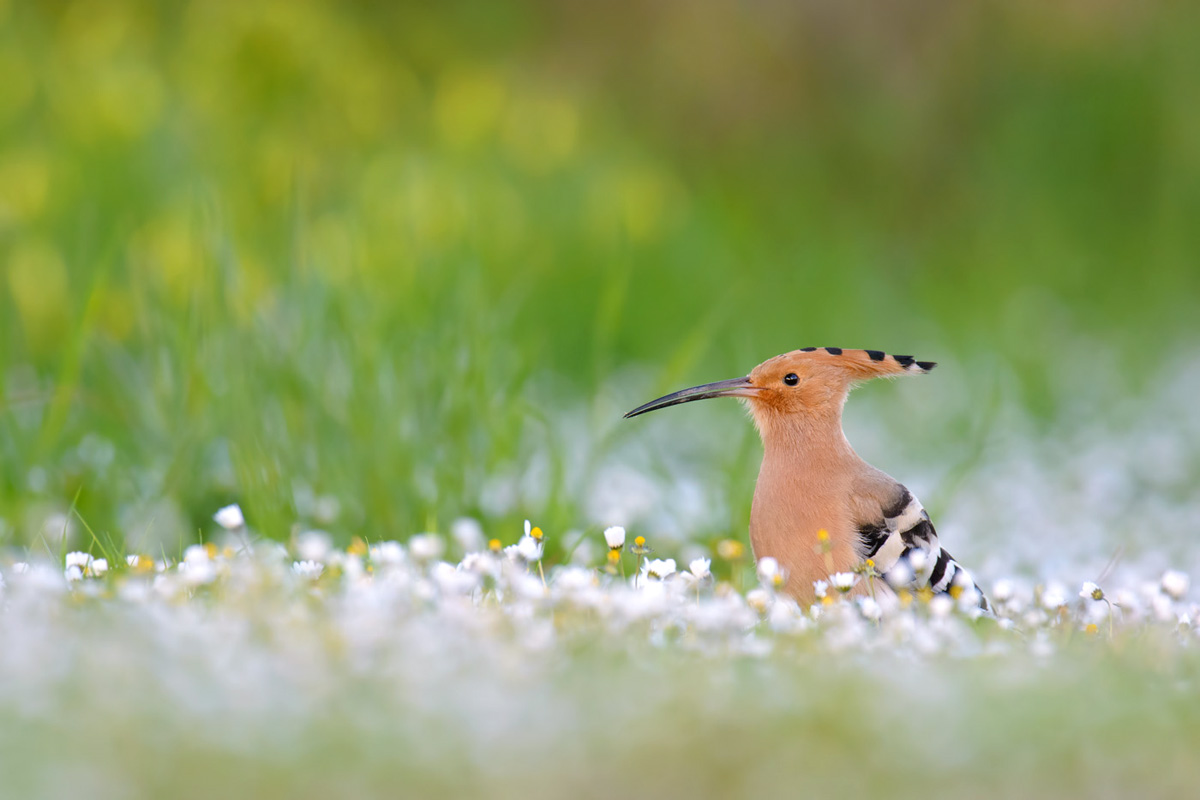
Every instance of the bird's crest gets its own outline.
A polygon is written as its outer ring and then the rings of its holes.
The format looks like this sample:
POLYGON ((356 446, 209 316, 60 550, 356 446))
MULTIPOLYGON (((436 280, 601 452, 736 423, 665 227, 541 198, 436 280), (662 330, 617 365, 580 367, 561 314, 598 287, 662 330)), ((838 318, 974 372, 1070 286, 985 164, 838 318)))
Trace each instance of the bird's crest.
POLYGON ((760 368, 770 368, 787 364, 802 364, 813 372, 831 376, 837 375, 850 382, 855 382, 877 377, 891 377, 907 374, 924 374, 936 367, 936 362, 916 360, 913 356, 888 354, 878 350, 846 349, 834 347, 806 347, 776 357, 763 363, 760 368))

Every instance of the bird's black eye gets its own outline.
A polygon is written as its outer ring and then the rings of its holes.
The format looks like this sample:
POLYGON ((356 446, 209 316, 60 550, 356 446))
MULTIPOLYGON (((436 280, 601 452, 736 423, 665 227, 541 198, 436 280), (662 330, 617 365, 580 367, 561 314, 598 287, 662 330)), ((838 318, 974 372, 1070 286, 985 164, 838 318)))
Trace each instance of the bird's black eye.
POLYGON ((795 386, 799 381, 798 375, 794 373, 788 373, 783 379, 784 383, 789 386, 795 386))

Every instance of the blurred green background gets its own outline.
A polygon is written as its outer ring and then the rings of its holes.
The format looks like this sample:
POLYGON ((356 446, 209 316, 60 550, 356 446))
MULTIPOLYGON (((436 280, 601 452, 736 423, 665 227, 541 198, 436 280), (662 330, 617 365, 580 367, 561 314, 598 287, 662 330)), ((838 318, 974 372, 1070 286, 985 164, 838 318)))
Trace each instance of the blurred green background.
MULTIPOLYGON (((584 430, 605 430, 649 392, 738 375, 767 356, 805 345, 867 347, 1007 371, 1025 408, 1046 420, 1064 412, 1053 383, 1064 362, 1115 361, 1133 394, 1196 341, 1200 201, 1199 6, 1132 2, 685 3, 548 2, 404 4, 320 2, 0 2, 0 544, 33 544, 73 506, 98 535, 139 545, 198 537, 219 505, 238 500, 257 531, 285 539, 295 524, 325 526, 339 537, 400 538, 468 513, 505 532, 532 514, 550 530, 589 524, 569 487, 573 441, 560 423, 564 409, 581 409, 584 430), (536 462, 539 506, 484 502, 494 475, 517 475, 536 462)), ((742 509, 713 525, 735 533, 742 509)))

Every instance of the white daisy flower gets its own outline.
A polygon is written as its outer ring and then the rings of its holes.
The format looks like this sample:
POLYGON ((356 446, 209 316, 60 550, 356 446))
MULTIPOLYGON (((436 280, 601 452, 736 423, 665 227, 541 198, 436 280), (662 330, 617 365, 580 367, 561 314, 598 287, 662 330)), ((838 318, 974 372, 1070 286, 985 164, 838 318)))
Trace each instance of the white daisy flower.
POLYGON ((1095 582, 1087 581, 1082 586, 1078 596, 1084 599, 1099 601, 1105 598, 1104 592, 1095 582))
POLYGON ((1164 592, 1173 599, 1178 600, 1182 599, 1188 591, 1190 583, 1189 577, 1186 573, 1176 570, 1169 570, 1164 572, 1161 578, 1161 587, 1164 592))
POLYGON ((929 608, 932 616, 939 619, 948 617, 954 607, 954 600, 950 595, 943 593, 939 593, 930 599, 929 608))
POLYGON ((857 582, 858 577, 855 573, 847 572, 834 573, 830 578, 831 583, 840 593, 846 593, 850 591, 857 582))
POLYGON ((543 550, 543 544, 535 539, 531 536, 523 536, 516 545, 516 554, 526 561, 533 562, 538 561, 542 558, 543 550))
POLYGON ((196 563, 204 563, 210 561, 208 550, 204 545, 198 544, 193 544, 184 549, 184 562, 189 564, 196 563))
POLYGON ((698 580, 704 579, 710 575, 711 560, 708 558, 699 558, 692 560, 689 564, 689 572, 698 580))
POLYGON ((412 536, 409 540, 408 545, 409 552, 413 558, 419 561, 430 561, 440 558, 444 551, 445 544, 441 537, 433 533, 425 533, 412 536))
POLYGON ((314 560, 302 560, 293 562, 292 569, 295 574, 304 579, 311 580, 315 580, 320 577, 324 569, 324 565, 314 560))
POLYGON ((757 576, 764 587, 773 588, 777 589, 781 587, 786 583, 787 577, 787 571, 780 567, 777 560, 771 557, 764 557, 758 561, 756 568, 757 576))
POLYGON ((643 563, 642 570, 643 575, 648 578, 664 579, 675 573, 676 569, 676 564, 674 559, 648 559, 643 563))
POLYGON ((86 552, 74 551, 66 554, 65 561, 65 565, 68 569, 73 566, 77 566, 82 570, 86 569, 92 560, 92 556, 86 552))
POLYGON ((993 585, 991 596, 993 600, 999 603, 1004 603, 1013 598, 1015 591, 1015 587, 1012 581, 1008 579, 1001 579, 996 581, 993 585))
POLYGON ((625 543, 626 533, 625 529, 620 526, 613 526, 605 529, 604 536, 607 545, 610 549, 617 550, 623 548, 625 543))
POLYGON ((406 560, 406 554, 403 545, 395 541, 384 541, 369 548, 369 554, 372 561, 377 564, 394 567, 402 565, 406 560))
POLYGON ((328 559, 332 551, 332 538, 328 533, 318 530, 309 530, 299 534, 296 539, 296 551, 302 561, 309 561, 325 563, 328 559))
POLYGON ((758 560, 756 567, 757 575, 761 583, 770 584, 775 576, 779 574, 780 570, 778 562, 775 558, 767 556, 758 560))
POLYGON ((769 607, 771 603, 771 594, 764 589, 758 588, 750 591, 746 595, 746 603, 753 609, 760 614, 765 612, 769 607))
POLYGON ((450 595, 465 595, 471 593, 481 583, 481 575, 469 569, 459 569, 445 562, 437 562, 432 571, 432 576, 442 593, 450 595))
POLYGON ((227 530, 236 530, 241 528, 246 524, 242 510, 238 504, 231 504, 220 509, 214 514, 213 519, 223 528, 227 530))
POLYGON ((906 560, 900 560, 883 576, 890 586, 897 589, 909 586, 914 577, 913 571, 906 560))
POLYGON ((883 610, 877 601, 870 596, 859 598, 859 609, 863 617, 871 621, 877 621, 883 616, 883 610))
POLYGON ((1055 585, 1051 585, 1044 590, 1041 595, 1041 603, 1044 608, 1048 610, 1056 610, 1066 604, 1066 598, 1061 589, 1055 585))

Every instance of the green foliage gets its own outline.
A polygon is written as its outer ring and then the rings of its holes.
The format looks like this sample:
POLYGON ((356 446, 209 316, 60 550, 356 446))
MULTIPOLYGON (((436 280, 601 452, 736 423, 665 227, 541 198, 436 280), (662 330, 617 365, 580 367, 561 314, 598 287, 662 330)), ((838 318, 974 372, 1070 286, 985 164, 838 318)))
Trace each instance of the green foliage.
MULTIPOLYGON (((953 7, 921 1, 867 14, 810 3, 791 8, 544 4, 159 3, 0 3, 0 503, 0 542, 36 543, 45 512, 76 506, 93 531, 114 538, 195 538, 219 504, 239 499, 260 531, 283 538, 294 521, 319 524, 296 497, 332 495, 343 505, 335 533, 378 539, 477 513, 489 477, 547 459, 541 521, 560 528, 581 523, 565 474, 571 455, 557 423, 563 406, 602 392, 633 364, 650 364, 664 382, 724 378, 773 353, 812 343, 871 347, 1016 366, 1028 405, 1051 413, 1055 347, 1097 341, 1127 357, 1195 331, 1184 315, 1199 286, 1200 128, 1192 88, 1200 57, 1185 33, 1198 22, 1191 6, 1153 10, 1131 2, 1053 10, 1029 1, 953 7)), ((516 530, 520 508, 492 520, 516 530)))

